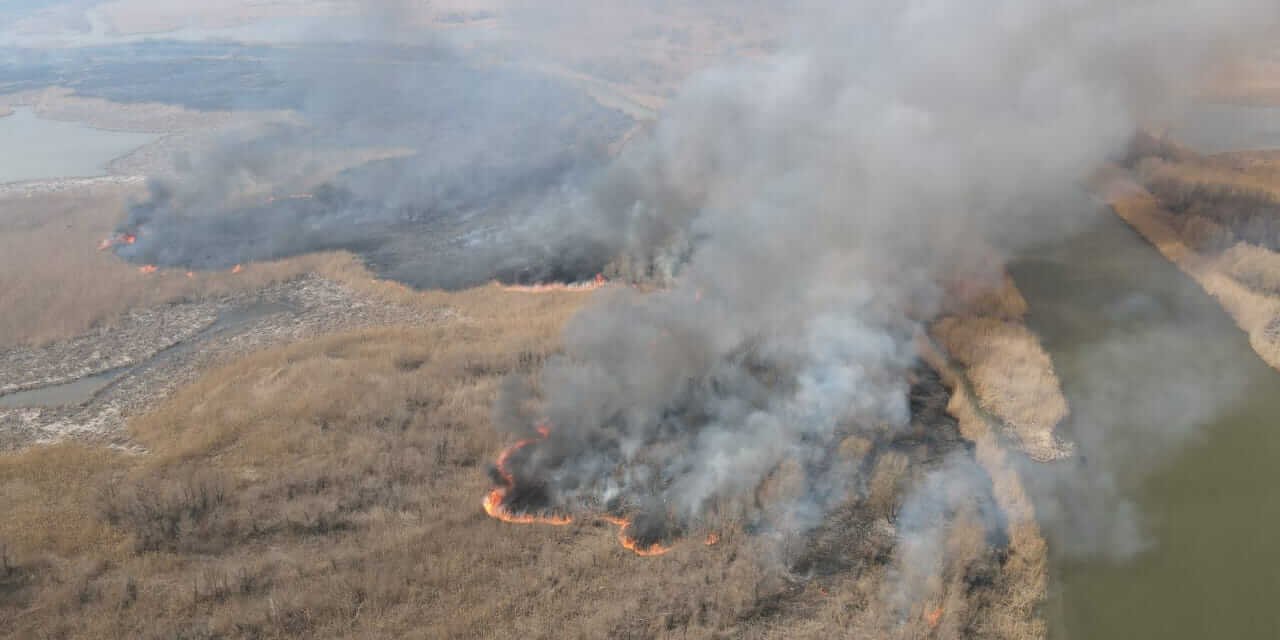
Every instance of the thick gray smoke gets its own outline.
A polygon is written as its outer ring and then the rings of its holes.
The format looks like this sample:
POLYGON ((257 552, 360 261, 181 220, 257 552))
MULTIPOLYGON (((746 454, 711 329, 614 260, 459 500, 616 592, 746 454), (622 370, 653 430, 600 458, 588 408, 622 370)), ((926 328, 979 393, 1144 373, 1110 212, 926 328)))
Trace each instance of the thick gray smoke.
MULTIPOLYGON (((905 2, 859 2, 846 9, 815 9, 814 27, 780 54, 748 65, 701 74, 668 108, 651 137, 628 148, 578 205, 523 228, 526 233, 609 248, 627 274, 671 285, 657 295, 617 292, 582 313, 565 332, 565 355, 547 364, 539 379, 547 415, 556 427, 549 441, 524 460, 519 473, 545 481, 547 500, 564 509, 622 508, 667 518, 677 528, 748 513, 753 491, 787 460, 801 463, 804 490, 785 520, 757 526, 811 527, 850 484, 829 456, 843 437, 889 433, 906 423, 906 373, 916 356, 911 340, 936 311, 940 295, 935 284, 985 250, 1012 253, 1076 225, 1055 204, 1076 195, 1090 172, 1122 150, 1140 119, 1155 113, 1189 85, 1222 43, 1274 22, 1276 8, 1269 2, 1135 1, 922 0, 905 2)), ((503 426, 523 434, 532 422, 513 408, 527 398, 508 393, 497 416, 514 417, 503 426)), ((948 483, 926 482, 919 492, 948 483)))
MULTIPOLYGON (((512 66, 474 64, 416 38, 417 3, 387 2, 365 26, 376 42, 309 48, 281 76, 303 97, 302 122, 196 157, 178 178, 158 181, 122 230, 140 233, 120 254, 139 262, 209 268, 336 247, 360 251, 382 274, 423 286, 465 286, 500 276, 509 280, 578 279, 606 266, 622 276, 669 287, 658 294, 610 291, 567 328, 564 353, 537 376, 537 393, 511 384, 494 414, 502 428, 525 435, 543 414, 555 425, 549 440, 513 462, 517 478, 537 480, 526 505, 638 513, 660 533, 725 519, 745 518, 754 527, 803 532, 845 497, 856 469, 834 461, 844 437, 885 438, 908 423, 908 374, 917 359, 913 340, 941 304, 938 281, 995 250, 1009 256, 1083 223, 1059 203, 1077 200, 1081 182, 1104 161, 1120 154, 1140 119, 1162 115, 1225 43, 1246 39, 1275 23, 1276 6, 1262 0, 872 0, 840 2, 747 2, 741 13, 786 6, 801 17, 780 53, 697 75, 667 106, 659 123, 605 167, 604 148, 632 123, 566 85, 512 66), (411 153, 342 172, 319 187, 307 184, 306 152, 355 147, 406 150, 411 153), (787 463, 794 466, 795 498, 760 522, 757 489, 787 463)), ((1108 497, 1097 501, 1069 474, 1044 476, 1048 518, 1083 525, 1081 551, 1136 539, 1132 530, 1102 530, 1108 497)), ((574 1, 553 14, 529 2, 510 2, 522 25, 603 40, 626 30, 588 29, 574 17, 609 26, 624 19, 623 3, 574 1)), ((911 494, 900 534, 922 558, 936 550, 934 505, 950 505, 949 475, 969 472, 949 464, 911 494)), ((1093 456, 1090 465, 1123 464, 1119 456, 1093 456)), ((1090 467, 1087 477, 1104 486, 1111 477, 1090 467)), ((700 3, 648 3, 675 11, 700 3)))
POLYGON ((199 269, 225 269, 241 263, 340 248, 358 252, 382 275, 425 287, 459 287, 479 284, 496 277, 511 280, 593 277, 609 258, 592 247, 550 257, 528 238, 503 238, 499 232, 530 211, 556 208, 571 195, 567 188, 607 159, 607 146, 631 126, 630 118, 596 104, 585 94, 551 78, 511 68, 480 66, 441 46, 367 41, 340 45, 305 44, 269 73, 283 86, 279 93, 299 96, 298 121, 228 136, 180 164, 177 175, 153 178, 149 198, 133 207, 120 232, 136 234, 138 242, 118 248, 119 255, 135 262, 199 269), (312 182, 342 154, 361 150, 378 160, 343 171, 317 185, 312 182))

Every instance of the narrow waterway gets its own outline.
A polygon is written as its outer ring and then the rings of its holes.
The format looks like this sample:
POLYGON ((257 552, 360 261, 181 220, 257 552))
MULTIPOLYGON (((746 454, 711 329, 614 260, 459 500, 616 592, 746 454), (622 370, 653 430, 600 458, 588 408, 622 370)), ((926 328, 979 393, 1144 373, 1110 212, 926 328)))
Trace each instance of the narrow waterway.
POLYGON ((1015 263, 1010 270, 1030 304, 1029 322, 1052 355, 1074 413, 1067 428, 1081 450, 1071 466, 1031 479, 1055 554, 1048 614, 1053 637, 1086 640, 1109 638, 1280 638, 1280 392, 1280 376, 1256 357, 1243 334, 1213 300, 1111 212, 1098 208, 1087 231, 1015 263))

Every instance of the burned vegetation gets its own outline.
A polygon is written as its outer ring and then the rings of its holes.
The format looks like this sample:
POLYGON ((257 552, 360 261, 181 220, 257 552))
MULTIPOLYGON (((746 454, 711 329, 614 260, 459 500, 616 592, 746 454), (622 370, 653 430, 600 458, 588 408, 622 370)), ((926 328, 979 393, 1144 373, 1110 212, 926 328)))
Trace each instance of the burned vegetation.
POLYGON ((571 637, 829 637, 834 628, 878 636, 993 637, 980 621, 1005 603, 997 596, 1006 549, 1002 527, 991 525, 990 482, 973 473, 945 501, 919 500, 917 490, 951 468, 973 469, 973 449, 944 411, 951 396, 932 369, 916 364, 911 371, 909 428, 875 438, 845 436, 820 464, 843 465, 856 480, 815 528, 785 532, 770 519, 794 499, 803 465, 781 464, 747 498, 756 516, 710 528, 678 527, 606 505, 561 525, 500 523, 481 509, 494 488, 515 487, 501 502, 542 514, 546 487, 503 477, 547 443, 535 430, 523 446, 492 431, 489 411, 506 377, 533 373, 560 349, 556 335, 587 296, 569 291, 532 295, 491 287, 458 294, 429 294, 431 304, 448 304, 466 319, 418 329, 370 329, 265 351, 210 372, 129 428, 149 453, 139 457, 68 443, 3 458, 0 482, 12 489, 9 516, 0 526, 5 560, 1 619, 17 635, 68 637, 314 637, 318 635, 495 637, 564 637, 564 622, 572 625, 571 637), (933 551, 944 548, 947 561, 932 565, 933 551), (936 566, 936 575, 919 575, 913 567, 936 566), (507 450, 511 466, 494 463, 507 450))

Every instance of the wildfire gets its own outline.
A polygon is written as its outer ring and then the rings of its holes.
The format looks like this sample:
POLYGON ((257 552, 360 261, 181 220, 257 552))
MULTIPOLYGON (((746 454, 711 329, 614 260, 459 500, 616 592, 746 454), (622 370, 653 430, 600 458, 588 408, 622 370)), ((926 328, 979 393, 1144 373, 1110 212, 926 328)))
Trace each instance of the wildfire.
POLYGON ((511 292, 534 293, 567 292, 585 292, 597 290, 607 285, 609 281, 601 274, 597 274, 594 279, 588 282, 566 283, 542 283, 530 285, 503 285, 502 290, 511 292))
POLYGON ((185 275, 189 279, 193 279, 195 276, 194 272, 190 271, 187 271, 185 275))
POLYGON ((158 267, 155 265, 149 265, 151 264, 139 267, 139 272, 143 274, 153 274, 158 271, 158 267))
POLYGON ((705 545, 712 546, 718 544, 720 540, 720 536, 714 532, 710 532, 712 533, 708 533, 705 539, 705 545))
POLYGON ((670 551, 673 547, 664 545, 658 542, 654 542, 648 545, 643 545, 636 539, 627 534, 632 522, 630 518, 605 514, 600 516, 600 519, 619 527, 618 539, 621 545, 625 548, 634 552, 638 555, 644 557, 650 557, 662 555, 670 551))
POLYGON ((544 524, 559 526, 571 524, 572 518, 566 515, 551 514, 512 513, 504 503, 509 491, 514 488, 515 482, 514 475, 507 469, 507 463, 516 452, 539 441, 544 440, 550 435, 550 428, 540 424, 536 429, 540 437, 521 440, 502 451, 496 461, 495 466, 499 475, 503 480, 504 486, 495 488, 488 493, 483 501, 483 508, 490 517, 509 523, 518 524, 544 524))
POLYGON ((634 552, 639 556, 644 557, 653 557, 662 555, 667 553, 673 548, 670 546, 665 546, 658 542, 654 542, 646 546, 642 546, 637 540, 626 535, 626 526, 619 531, 619 540, 623 547, 634 552))
POLYGON ((114 237, 101 240, 98 245, 98 250, 103 251, 107 250, 117 245, 132 245, 136 243, 137 239, 136 234, 128 233, 123 234, 119 234, 114 237))
POLYGON ((944 613, 943 607, 937 607, 926 612, 924 618, 930 628, 936 628, 940 623, 944 613))
POLYGON ((241 264, 237 264, 232 268, 231 273, 234 274, 238 274, 242 272, 243 268, 241 264))
MULTIPOLYGON (((504 503, 508 495, 515 486, 515 479, 508 467, 508 462, 518 451, 548 438, 551 432, 549 426, 543 424, 535 427, 539 437, 520 440, 503 450, 495 461, 495 468, 502 481, 502 485, 491 490, 483 499, 482 506, 487 515, 503 522, 515 524, 542 524, 556 526, 564 526, 573 523, 572 517, 563 514, 514 512, 504 503)), ((672 547, 656 542, 645 544, 628 534, 633 520, 626 517, 604 514, 599 518, 619 527, 618 538, 621 545, 642 557, 649 557, 662 555, 670 551, 672 547)))

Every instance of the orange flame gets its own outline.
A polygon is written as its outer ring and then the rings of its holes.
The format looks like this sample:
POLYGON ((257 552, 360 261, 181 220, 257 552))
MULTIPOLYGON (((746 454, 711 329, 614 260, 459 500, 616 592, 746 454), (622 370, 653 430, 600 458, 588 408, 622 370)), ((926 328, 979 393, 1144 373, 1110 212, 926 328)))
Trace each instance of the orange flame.
POLYGON ((511 512, 504 504, 508 492, 514 487, 515 481, 513 474, 507 469, 507 463, 511 456, 523 448, 549 437, 550 429, 543 424, 535 428, 540 437, 521 440, 502 451, 498 457, 495 464, 498 473, 504 482, 504 486, 495 488, 488 493, 483 501, 483 508, 487 515, 504 522, 515 524, 544 524, 556 526, 564 526, 572 523, 572 518, 566 515, 517 513, 511 512))
POLYGON ((134 234, 120 234, 112 238, 105 238, 98 243, 98 250, 103 251, 107 250, 118 244, 133 245, 136 241, 138 237, 134 234))
POLYGON ((158 269, 155 265, 145 265, 139 268, 139 272, 143 274, 152 274, 157 273, 158 269))
MULTIPOLYGON (((482 502, 483 509, 488 516, 507 523, 518 524, 542 524, 556 526, 564 526, 573 523, 572 517, 563 514, 545 513, 536 514, 511 512, 504 503, 509 492, 515 485, 515 478, 507 466, 508 461, 517 452, 524 448, 546 439, 550 436, 550 427, 545 424, 539 424, 535 429, 540 437, 520 440, 503 450, 495 461, 495 467, 503 485, 495 488, 488 492, 482 502)), ((642 557, 662 556, 673 548, 656 542, 645 546, 627 533, 632 520, 626 517, 604 514, 599 518, 619 527, 618 539, 622 546, 642 557)))
POLYGON ((242 272, 243 268, 241 264, 236 264, 231 271, 232 274, 238 274, 242 272))
POLYGON ((511 292, 532 293, 567 292, 587 292, 596 290, 608 285, 608 280, 601 274, 597 274, 594 279, 588 282, 564 283, 541 283, 530 285, 503 285, 502 290, 511 292))
POLYGON ((705 545, 712 546, 718 544, 720 540, 720 535, 714 532, 707 533, 705 540, 705 545))
POLYGON ((600 516, 600 519, 619 527, 618 538, 621 545, 625 548, 632 551, 642 557, 651 557, 663 555, 673 548, 657 542, 642 546, 639 541, 628 535, 627 531, 631 524, 630 518, 605 514, 600 516))
POLYGON ((194 272, 190 271, 187 271, 185 275, 189 279, 193 279, 195 276, 194 272))
POLYGON ((930 628, 936 628, 940 623, 944 613, 943 607, 937 607, 925 613, 924 619, 930 628))
POLYGON ((669 552, 673 548, 656 542, 646 546, 640 546, 636 540, 625 535, 625 533, 619 533, 619 539, 623 547, 642 557, 654 557, 663 555, 669 552))

